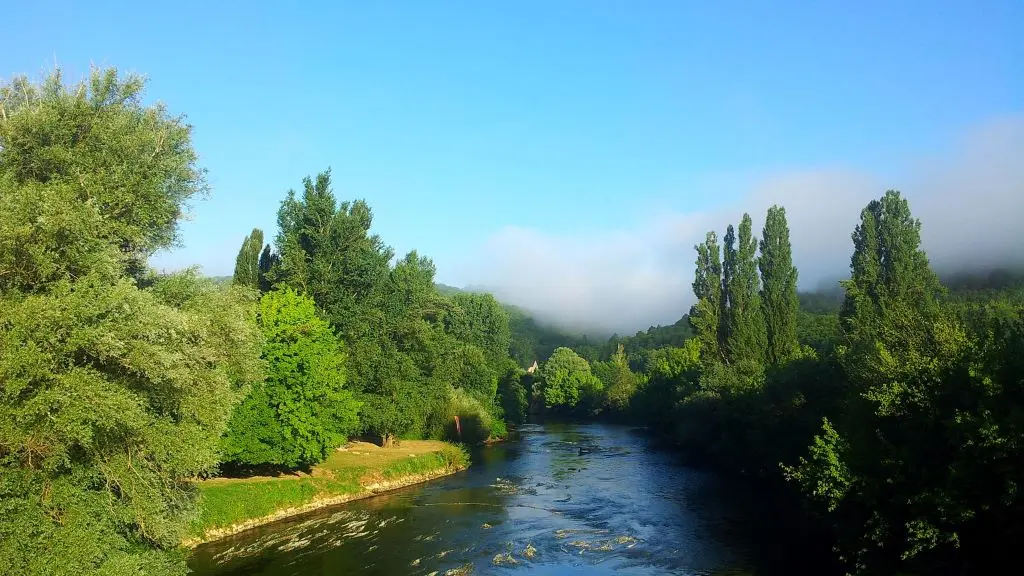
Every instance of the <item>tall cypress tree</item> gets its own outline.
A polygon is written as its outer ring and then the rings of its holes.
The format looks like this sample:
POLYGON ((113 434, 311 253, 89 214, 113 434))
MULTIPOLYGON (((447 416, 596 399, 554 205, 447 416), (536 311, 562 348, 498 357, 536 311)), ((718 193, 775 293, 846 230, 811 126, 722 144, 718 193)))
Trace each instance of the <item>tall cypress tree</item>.
POLYGON ((744 214, 739 227, 738 247, 734 250, 730 249, 727 233, 726 255, 726 279, 725 292, 728 305, 725 321, 728 355, 730 362, 738 362, 751 361, 763 364, 767 342, 764 319, 760 304, 758 268, 756 254, 758 241, 752 235, 752 221, 749 214, 744 214))
POLYGON ((263 231, 255 227, 251 233, 245 238, 237 256, 233 279, 234 283, 255 288, 259 288, 259 266, 260 252, 263 247, 263 231))
POLYGON ((716 234, 712 231, 707 233, 705 242, 694 246, 698 255, 696 265, 695 279, 692 286, 698 301, 690 310, 689 320, 694 329, 701 344, 702 360, 707 363, 721 362, 722 358, 719 336, 721 322, 722 298, 722 269, 719 247, 716 234))
POLYGON ((797 348, 796 324, 799 305, 796 290, 798 271, 792 264, 792 257, 788 226, 784 207, 772 206, 768 211, 760 245, 760 256, 758 263, 762 282, 761 301, 766 330, 767 344, 766 354, 768 362, 773 365, 779 365, 792 355, 797 348))

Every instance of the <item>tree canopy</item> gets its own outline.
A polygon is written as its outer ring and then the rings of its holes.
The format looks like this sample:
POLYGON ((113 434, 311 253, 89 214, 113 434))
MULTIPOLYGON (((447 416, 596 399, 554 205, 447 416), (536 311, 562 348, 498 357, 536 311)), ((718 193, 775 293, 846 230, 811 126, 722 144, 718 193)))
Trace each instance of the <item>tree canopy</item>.
POLYGON ((219 458, 217 447, 233 405, 260 376, 259 335, 252 321, 253 307, 245 295, 230 288, 219 288, 189 272, 160 277, 145 271, 145 258, 156 250, 172 245, 188 200, 206 190, 190 139, 190 128, 162 106, 142 106, 142 80, 110 70, 94 70, 82 84, 67 87, 56 72, 37 85, 21 77, 0 89, 0 285, 0 513, 0 572, 7 574, 185 574, 185 565, 175 551, 195 510, 194 477, 215 471, 219 458))
POLYGON ((348 435, 360 428, 357 413, 359 404, 346 386, 345 356, 342 346, 327 323, 316 315, 313 300, 286 289, 264 294, 259 303, 258 323, 264 337, 263 358, 266 364, 265 380, 255 385, 243 402, 235 409, 224 440, 224 456, 229 461, 251 465, 270 464, 291 468, 319 463, 335 448, 345 442, 348 435))

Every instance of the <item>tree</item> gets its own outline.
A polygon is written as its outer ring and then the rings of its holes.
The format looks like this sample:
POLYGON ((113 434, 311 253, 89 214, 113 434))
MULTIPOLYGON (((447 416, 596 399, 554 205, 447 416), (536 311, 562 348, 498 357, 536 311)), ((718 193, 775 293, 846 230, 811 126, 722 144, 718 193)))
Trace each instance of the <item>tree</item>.
POLYGON ((513 361, 507 359, 507 366, 499 380, 498 389, 498 401, 509 424, 518 426, 526 421, 529 409, 529 390, 522 384, 526 372, 513 361))
POLYGON ((720 345, 720 331, 723 306, 723 275, 719 246, 714 232, 708 232, 704 244, 694 245, 697 255, 695 279, 693 283, 693 291, 698 300, 690 311, 689 320, 696 333, 696 337, 701 343, 702 360, 706 365, 722 361, 722 351, 720 345))
POLYGON ((164 105, 142 106, 144 79, 133 75, 120 77, 115 69, 93 69, 86 80, 74 87, 66 86, 58 69, 37 85, 21 76, 0 88, 1 157, 5 175, 19 185, 47 186, 51 190, 63 185, 67 201, 89 203, 105 214, 101 238, 121 251, 123 265, 131 272, 139 272, 146 258, 158 250, 175 245, 178 238, 178 222, 187 209, 188 200, 208 192, 204 170, 197 166, 197 156, 191 144, 191 128, 182 117, 171 116, 164 105))
POLYGON ((271 250, 271 247, 268 243, 264 248, 259 257, 258 264, 258 285, 260 292, 264 293, 272 290, 272 282, 271 273, 274 268, 279 265, 279 256, 271 250))
POLYGON ((722 266, 721 289, 718 336, 719 345, 723 359, 727 361, 730 360, 729 346, 732 340, 731 331, 734 327, 735 322, 733 306, 731 300, 734 294, 738 263, 738 254, 736 248, 736 236, 734 226, 729 224, 723 239, 723 262, 722 266))
POLYGON ((625 354, 623 345, 619 344, 616 351, 609 361, 595 364, 593 369, 596 376, 602 381, 605 392, 604 405, 613 412, 624 413, 629 407, 632 398, 637 389, 638 381, 636 375, 631 371, 625 354))
POLYGON ((188 126, 161 106, 142 106, 142 80, 118 76, 115 70, 94 70, 85 82, 68 88, 56 71, 39 86, 21 78, 0 89, 0 261, 0 516, 0 574, 186 574, 185 562, 176 551, 196 510, 195 477, 215 471, 218 460, 217 446, 231 410, 249 384, 260 379, 259 344, 251 303, 241 291, 199 279, 193 272, 158 277, 144 268, 147 255, 174 244, 179 220, 188 199, 205 191, 203 172, 196 165, 188 126))
POLYGON ((935 349, 933 325, 940 316, 938 300, 944 291, 920 246, 920 221, 912 217, 907 201, 896 191, 890 190, 879 200, 872 201, 861 213, 861 222, 853 232, 854 253, 851 259, 851 278, 843 282, 846 294, 840 316, 846 345, 843 349, 844 369, 868 388, 886 389, 885 398, 878 395, 879 407, 890 406, 895 409, 902 400, 891 394, 902 396, 911 392, 892 387, 893 370, 908 375, 928 364, 935 349))
POLYGON ((543 394, 545 405, 548 409, 558 408, 569 409, 576 407, 582 398, 593 394, 602 388, 602 384, 592 373, 589 363, 567 347, 561 347, 556 349, 545 363, 542 369, 543 383, 543 394))
POLYGON ((478 346, 485 354, 489 363, 497 370, 504 364, 504 360, 508 358, 511 339, 508 314, 497 300, 490 294, 482 294, 459 292, 451 297, 454 302, 464 313, 458 317, 458 322, 453 323, 449 328, 453 335, 465 342, 478 346))
POLYGON ((744 214, 739 229, 738 248, 733 250, 727 233, 726 251, 725 298, 727 305, 724 317, 727 337, 726 341, 727 355, 731 363, 749 363, 753 365, 763 365, 767 339, 764 318, 760 301, 758 267, 756 255, 757 241, 752 235, 752 222, 749 214, 744 214))
POLYGON ((335 448, 345 442, 348 435, 358 429, 358 404, 346 386, 345 355, 340 344, 327 323, 316 315, 313 300, 289 290, 268 292, 260 300, 258 320, 264 337, 263 358, 267 365, 265 381, 254 386, 250 394, 235 410, 223 443, 225 458, 236 463, 252 465, 268 464, 290 468, 309 466, 321 462, 335 448))
POLYGON ((263 231, 255 227, 251 233, 245 238, 237 256, 233 278, 234 283, 256 289, 260 287, 260 256, 263 245, 263 231))
POLYGON ((337 203, 331 187, 330 169, 317 175, 316 180, 306 177, 303 181, 303 193, 300 199, 294 191, 289 191, 278 212, 279 229, 276 241, 279 260, 278 269, 271 275, 274 281, 311 296, 325 315, 339 330, 342 337, 348 342, 373 330, 372 310, 389 275, 389 264, 395 253, 376 235, 368 234, 372 223, 372 211, 364 200, 337 203))
POLYGON ((793 266, 788 226, 784 207, 772 206, 768 211, 760 245, 761 254, 758 263, 762 281, 761 300, 766 331, 767 343, 766 355, 769 363, 776 366, 780 365, 793 356, 798 347, 797 334, 797 320, 799 305, 796 288, 797 282, 797 269, 793 266))
POLYGON ((843 283, 847 293, 841 314, 842 344, 837 355, 849 382, 844 414, 833 422, 826 421, 809 454, 790 474, 840 522, 840 540, 852 563, 888 571, 901 562, 937 547, 955 546, 959 538, 955 526, 974 513, 953 506, 955 487, 962 483, 955 458, 961 447, 938 441, 952 425, 963 419, 956 409, 967 383, 950 388, 947 384, 978 373, 978 368, 968 368, 971 343, 962 325, 941 311, 938 300, 943 291, 920 246, 920 222, 912 217, 907 201, 891 189, 881 199, 872 201, 861 213, 861 221, 853 233, 854 253, 851 259, 851 278, 843 283))
POLYGON ((705 365, 701 351, 703 340, 693 338, 680 347, 667 347, 654 350, 649 355, 632 402, 635 412, 644 422, 649 423, 660 429, 676 432, 674 423, 679 402, 695 391, 701 368, 705 365))

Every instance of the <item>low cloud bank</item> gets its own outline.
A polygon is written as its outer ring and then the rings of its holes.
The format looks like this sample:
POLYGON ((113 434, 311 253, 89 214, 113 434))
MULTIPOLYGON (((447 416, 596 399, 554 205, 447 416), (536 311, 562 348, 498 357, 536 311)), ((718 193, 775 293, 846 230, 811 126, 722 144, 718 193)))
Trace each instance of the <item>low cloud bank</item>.
POLYGON ((852 245, 850 236, 865 204, 889 188, 899 189, 909 199, 913 213, 922 221, 923 245, 936 269, 982 269, 996 265, 1024 266, 1024 116, 998 118, 970 129, 948 154, 918 159, 888 178, 854 170, 834 169, 806 170, 768 175, 755 182, 740 200, 702 212, 665 214, 631 229, 570 235, 546 232, 524 227, 508 227, 496 232, 455 271, 470 284, 487 288, 500 299, 532 311, 548 321, 598 332, 630 333, 654 324, 671 324, 687 311, 694 300, 691 287, 696 243, 712 228, 722 235, 728 222, 737 224, 744 210, 752 215, 758 236, 768 206, 778 203, 786 207, 802 290, 813 290, 847 275, 852 245))

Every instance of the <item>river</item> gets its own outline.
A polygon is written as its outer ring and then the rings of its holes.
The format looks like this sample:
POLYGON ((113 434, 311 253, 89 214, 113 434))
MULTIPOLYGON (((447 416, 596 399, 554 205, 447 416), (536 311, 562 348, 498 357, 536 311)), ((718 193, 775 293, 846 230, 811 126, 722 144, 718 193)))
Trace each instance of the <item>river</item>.
POLYGON ((778 537, 789 527, 752 503, 757 499, 710 472, 681 465, 673 453, 659 450, 636 429, 602 424, 579 425, 525 425, 517 440, 478 450, 471 468, 456 475, 391 493, 297 516, 196 548, 189 564, 198 576, 257 575, 468 574, 679 574, 724 575, 802 573, 793 562, 784 561, 781 571, 778 558, 793 559, 778 537), (772 550, 771 569, 764 549, 772 550))

